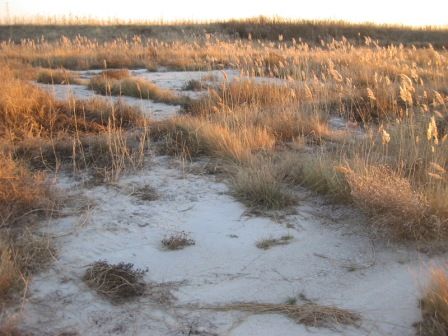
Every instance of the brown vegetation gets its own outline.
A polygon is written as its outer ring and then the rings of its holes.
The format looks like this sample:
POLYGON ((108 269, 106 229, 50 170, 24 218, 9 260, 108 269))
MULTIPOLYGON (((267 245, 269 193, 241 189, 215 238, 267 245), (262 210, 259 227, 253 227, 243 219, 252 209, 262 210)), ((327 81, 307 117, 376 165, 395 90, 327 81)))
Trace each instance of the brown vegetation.
POLYGON ((73 73, 62 69, 43 69, 37 73, 37 79, 36 79, 38 83, 49 84, 79 84, 82 82, 73 73))
POLYGON ((187 98, 179 96, 170 90, 160 88, 151 82, 115 72, 108 71, 94 77, 90 80, 89 87, 96 92, 103 95, 128 96, 144 99, 150 99, 156 102, 160 102, 168 104, 184 104, 187 102, 187 98))
POLYGON ((290 235, 286 235, 279 238, 271 238, 263 239, 261 240, 256 243, 256 247, 265 250, 267 250, 274 246, 285 245, 289 244, 290 242, 294 237, 290 235))
POLYGON ((344 37, 357 45, 362 44, 367 36, 382 44, 402 43, 406 45, 417 44, 425 47, 428 43, 438 47, 446 46, 447 36, 447 27, 412 27, 400 25, 393 25, 365 23, 353 23, 336 20, 298 20, 273 17, 260 17, 245 19, 235 19, 212 22, 190 21, 149 21, 145 20, 130 22, 126 20, 70 17, 58 18, 51 17, 45 18, 12 18, 3 23, 0 27, 0 40, 5 41, 9 39, 17 43, 25 39, 39 39, 44 35, 48 41, 58 40, 63 37, 74 38, 82 36, 92 39, 97 39, 101 42, 110 40, 117 37, 128 39, 138 35, 140 39, 157 38, 165 38, 169 36, 173 39, 180 39, 189 36, 196 36, 206 31, 210 34, 218 34, 227 38, 240 38, 244 40, 257 40, 278 41, 280 35, 286 41, 293 39, 302 40, 314 46, 324 41, 338 40, 344 37))
POLYGON ((190 238, 186 232, 179 232, 166 237, 161 241, 164 248, 165 248, 169 250, 179 250, 184 248, 188 246, 195 245, 195 241, 194 240, 190 238))
POLYGON ((83 278, 87 285, 93 289, 99 294, 104 296, 111 300, 117 302, 134 297, 143 295, 146 287, 143 277, 147 270, 138 269, 134 269, 133 264, 128 263, 110 264, 105 261, 97 261, 88 268, 83 278))
POLYGON ((448 329, 448 277, 445 269, 441 268, 437 268, 432 270, 431 281, 420 303, 420 306, 422 314, 422 321, 416 325, 418 335, 425 336, 446 336, 448 329))
POLYGON ((322 327, 333 328, 344 325, 358 326, 361 319, 360 315, 352 311, 330 306, 322 306, 314 303, 296 304, 274 304, 252 303, 241 303, 237 304, 230 304, 222 306, 207 308, 210 309, 226 311, 235 310, 250 312, 254 314, 281 314, 293 320, 297 323, 312 327, 322 327))

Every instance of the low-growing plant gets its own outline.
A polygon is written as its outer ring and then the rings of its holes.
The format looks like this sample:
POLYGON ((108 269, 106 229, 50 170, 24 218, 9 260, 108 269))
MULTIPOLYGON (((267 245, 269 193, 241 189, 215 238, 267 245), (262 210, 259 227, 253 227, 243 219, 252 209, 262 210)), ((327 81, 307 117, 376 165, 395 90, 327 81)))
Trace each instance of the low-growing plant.
POLYGON ((279 238, 269 238, 260 240, 256 243, 256 247, 265 250, 267 250, 274 246, 285 245, 289 244, 290 242, 294 237, 291 235, 285 235, 279 238))
POLYGON ((139 269, 135 269, 133 264, 129 263, 125 263, 111 264, 106 261, 97 261, 89 266, 84 275, 83 279, 88 286, 93 289, 99 294, 115 302, 119 302, 123 300, 132 298, 143 295, 146 285, 143 278, 147 270, 139 269))
POLYGON ((191 79, 184 85, 182 89, 186 91, 202 91, 207 89, 207 83, 206 85, 203 81, 192 79, 191 79))
POLYGON ((187 233, 182 231, 165 237, 161 242, 163 247, 169 250, 179 250, 185 248, 185 247, 195 245, 195 241, 191 238, 189 236, 187 233))
POLYGON ((352 311, 332 306, 325 306, 313 303, 293 304, 245 303, 238 303, 220 306, 208 307, 204 309, 211 309, 221 311, 227 311, 236 310, 248 312, 255 314, 280 314, 285 316, 297 323, 312 327, 319 327, 334 328, 341 325, 352 326, 359 326, 361 319, 360 314, 352 311))
POLYGON ((132 195, 143 201, 154 201, 158 199, 159 195, 156 189, 150 185, 143 185, 145 186, 138 187, 132 190, 132 195))

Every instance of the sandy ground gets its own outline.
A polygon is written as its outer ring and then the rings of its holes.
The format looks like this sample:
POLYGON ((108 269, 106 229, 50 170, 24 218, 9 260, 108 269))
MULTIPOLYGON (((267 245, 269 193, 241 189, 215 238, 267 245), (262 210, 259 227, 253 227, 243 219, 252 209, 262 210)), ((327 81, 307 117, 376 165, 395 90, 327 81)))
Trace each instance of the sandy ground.
MULTIPOLYGON (((190 80, 201 80, 206 76, 213 78, 217 81, 222 81, 225 72, 228 81, 239 76, 239 72, 232 70, 204 72, 206 71, 196 71, 174 72, 170 71, 162 72, 150 72, 144 69, 139 70, 132 70, 130 74, 153 82, 160 87, 173 90, 179 94, 193 98, 198 98, 206 92, 199 92, 183 90, 184 85, 190 80)), ((124 96, 120 97, 108 96, 100 96, 106 99, 114 102, 120 100, 130 105, 139 107, 145 115, 155 120, 158 120, 174 116, 179 112, 180 106, 154 102, 150 100, 124 96)), ((35 83, 40 87, 53 94, 60 99, 64 100, 70 97, 74 97, 77 99, 88 99, 98 96, 84 85, 54 85, 35 83)), ((79 78, 87 80, 103 70, 89 70, 87 71, 78 71, 79 78)))
MULTIPOLYGON (((22 327, 39 335, 58 335, 72 332, 81 335, 221 335, 261 336, 318 335, 415 335, 413 323, 419 320, 418 298, 425 280, 427 264, 440 261, 418 253, 415 248, 393 245, 371 239, 363 226, 364 218, 353 209, 328 204, 304 190, 296 189, 300 202, 291 214, 272 218, 249 216, 245 207, 232 198, 225 183, 214 176, 194 174, 201 162, 191 165, 177 160, 149 154, 144 170, 123 177, 116 185, 88 187, 65 175, 57 176, 57 187, 72 197, 88 204, 87 209, 43 224, 42 230, 54 237, 58 252, 57 259, 50 269, 33 278, 24 304, 22 327), (317 303, 351 309, 361 314, 363 324, 359 327, 328 329, 307 328, 279 315, 258 315, 235 311, 223 312, 201 309, 208 306, 242 302, 283 303, 290 298, 305 297, 317 303), (97 260, 106 260, 112 263, 129 262, 140 268, 149 269, 144 279, 150 285, 145 294, 137 300, 120 304, 112 304, 88 288, 82 280, 86 267, 97 260), (187 233, 197 244, 178 251, 165 251, 160 242, 167 235, 182 231, 187 233), (256 247, 257 241, 267 238, 278 238, 287 234, 294 236, 289 244, 265 250, 256 247), (138 188, 151 185, 159 196, 157 200, 145 201, 138 197, 138 188)), ((178 89, 180 84, 173 84, 168 78, 177 78, 178 74, 165 73, 164 80, 167 88, 178 89)), ((162 74, 151 74, 153 80, 162 74)))
POLYGON ((33 278, 25 306, 23 325, 35 332, 53 335, 63 332, 78 332, 82 335, 189 335, 195 330, 202 335, 413 335, 412 324, 419 319, 418 301, 421 270, 428 260, 410 249, 384 246, 374 242, 363 233, 358 214, 343 208, 328 206, 299 189, 302 200, 296 211, 280 220, 246 216, 246 209, 229 195, 226 185, 209 176, 199 176, 186 172, 178 161, 164 157, 153 157, 147 164, 147 168, 137 174, 123 178, 117 185, 87 189, 67 178, 59 180, 58 186, 73 196, 88 200, 92 207, 89 212, 52 221, 43 229, 56 238, 58 257, 51 269, 33 278), (281 303, 302 294, 318 303, 352 309, 362 314, 362 327, 333 330, 305 328, 284 317, 276 315, 253 315, 237 312, 226 313, 197 309, 202 306, 241 302, 281 303), (135 302, 114 305, 90 290, 81 280, 86 266, 100 259, 113 263, 130 262, 141 268, 149 268, 144 280, 156 287, 135 302), (165 251, 160 242, 167 234, 186 231, 197 244, 178 251, 165 251), (295 236, 290 244, 263 251, 254 245, 261 239, 286 235, 295 236), (143 201, 134 195, 137 187, 152 186, 160 197, 154 201, 143 201))

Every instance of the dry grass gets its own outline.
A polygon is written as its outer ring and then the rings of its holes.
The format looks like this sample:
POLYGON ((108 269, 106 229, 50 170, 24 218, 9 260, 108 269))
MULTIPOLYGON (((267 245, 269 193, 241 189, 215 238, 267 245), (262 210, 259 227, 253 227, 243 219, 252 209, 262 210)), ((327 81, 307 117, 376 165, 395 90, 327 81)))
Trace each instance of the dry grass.
POLYGON ((189 237, 189 235, 185 232, 179 232, 166 237, 161 241, 163 247, 169 250, 179 250, 185 248, 185 247, 195 245, 195 241, 189 237))
POLYGON ((236 310, 249 312, 255 314, 281 314, 291 319, 297 323, 312 327, 317 327, 336 328, 345 325, 358 326, 361 319, 360 315, 352 311, 330 306, 323 306, 312 303, 306 303, 301 305, 291 304, 273 304, 251 303, 240 303, 222 306, 206 308, 215 310, 224 311, 236 310))
POLYGON ((98 261, 90 265, 83 278, 83 279, 89 287, 95 290, 99 294, 115 302, 143 295, 146 287, 143 277, 147 270, 138 269, 134 269, 133 264, 126 263, 110 264, 105 261, 98 261))
MULTIPOLYGON (((48 218, 61 204, 62 196, 55 193, 44 172, 35 169, 57 169, 65 164, 73 168, 74 172, 87 169, 97 181, 105 182, 116 181, 124 172, 141 166, 147 146, 147 121, 138 109, 126 105, 121 102, 113 104, 101 99, 78 101, 71 99, 60 101, 24 80, 17 78, 20 70, 3 63, 0 69, 2 77, 0 88, 0 281, 1 312, 9 304, 16 300, 25 289, 32 275, 42 270, 53 260, 55 253, 50 240, 34 233, 40 220, 48 218)), ((54 83, 59 72, 51 70, 54 83)), ((6 333, 7 329, 1 330, 6 333)))
POLYGON ((55 259, 56 251, 50 238, 44 235, 39 235, 28 230, 26 230, 17 234, 13 237, 10 237, 9 241, 12 242, 10 249, 13 262, 20 270, 20 272, 26 276, 42 271, 44 269, 55 259))
POLYGON ((244 203, 250 208, 254 210, 280 210, 295 205, 297 200, 291 192, 276 176, 274 164, 270 161, 258 159, 255 159, 247 166, 238 167, 231 181, 232 193, 235 197, 244 203))
MULTIPOLYGON (((119 40, 96 43, 84 38, 46 42, 18 45, 6 43, 1 46, 4 55, 10 62, 39 65, 51 63, 51 67, 65 65, 69 68, 144 66, 151 68, 162 66, 181 69, 232 67, 243 72, 243 79, 228 81, 224 72, 224 81, 209 88, 208 97, 184 104, 185 116, 151 125, 152 136, 164 153, 191 158, 205 155, 246 167, 254 154, 292 147, 300 142, 304 146, 320 146, 314 153, 301 153, 295 159, 279 158, 268 184, 272 192, 284 189, 286 184, 301 185, 331 196, 333 200, 354 201, 362 210, 370 192, 361 193, 358 184, 369 185, 379 190, 379 184, 366 176, 374 173, 376 167, 388 167, 390 177, 379 175, 376 179, 408 187, 394 196, 403 197, 386 211, 379 202, 374 218, 380 228, 395 230, 400 206, 403 213, 411 192, 418 197, 423 213, 408 222, 402 237, 418 239, 443 236, 446 231, 448 183, 447 174, 447 102, 447 51, 433 47, 421 48, 396 45, 383 46, 373 39, 365 37, 362 44, 355 45, 347 39, 324 41, 313 47, 302 40, 280 38, 274 43, 254 39, 247 41, 221 39, 217 36, 196 37, 193 44, 184 40, 164 41, 136 37, 131 41, 119 40), (358 121, 367 136, 354 138, 351 133, 332 130, 327 122, 334 112, 358 121), (344 174, 335 168, 341 165, 352 169, 356 174, 344 174), (357 161, 363 162, 364 172, 353 168, 357 161), (267 76, 271 79, 254 80, 253 75, 267 76)), ((129 94, 143 97, 142 90, 126 70, 108 70, 97 77, 106 93, 123 94, 129 86, 129 94)), ((14 112, 18 117, 17 124, 7 125, 7 130, 17 130, 7 137, 16 138, 47 131, 45 127, 14 112)), ((255 173, 241 173, 237 180, 252 179, 245 185, 258 184, 255 173)), ((36 100, 49 101, 29 89, 36 100)), ((40 103, 30 111, 39 110, 44 103, 40 103)), ((57 127, 71 130, 66 124, 57 127)), ((263 198, 253 203, 264 204, 263 198)), ((77 127, 91 132, 87 126, 77 127)), ((267 207, 277 207, 267 201, 267 207)), ((172 98, 162 98, 166 103, 172 98)), ((240 199, 254 198, 246 195, 240 199)))
POLYGON ((1 244, 0 265, 0 297, 3 301, 11 292, 11 291, 19 286, 21 282, 20 271, 14 263, 10 252, 6 245, 1 244))
POLYGON ((62 69, 43 69, 37 73, 37 77, 36 79, 38 83, 49 84, 67 84, 65 85, 74 84, 81 84, 80 80, 76 75, 69 71, 62 69))
POLYGON ((427 336, 446 336, 448 331, 448 277, 445 269, 437 268, 432 270, 431 278, 431 282, 428 287, 420 304, 423 320, 416 325, 418 335, 427 336))
POLYGON ((175 105, 181 105, 186 103, 188 99, 180 96, 168 89, 164 89, 159 87, 153 83, 143 79, 132 77, 118 73, 108 71, 106 72, 94 77, 90 80, 89 87, 97 93, 105 95, 128 96, 144 99, 149 99, 158 102, 175 105))
POLYGON ((52 137, 62 134, 98 133, 105 132, 109 123, 119 128, 127 128, 142 125, 144 119, 139 110, 119 102, 114 105, 100 99, 93 99, 86 101, 71 100, 62 102, 56 100, 49 94, 32 85, 20 80, 13 79, 7 80, 0 85, 0 138, 5 138, 13 140, 31 137, 41 137, 45 138, 52 137))
POLYGON ((160 196, 155 188, 150 185, 145 185, 143 186, 138 186, 137 188, 133 188, 131 194, 133 196, 143 201, 151 202, 152 201, 158 200, 160 196))
POLYGON ((208 86, 207 85, 206 83, 200 80, 197 80, 191 79, 184 85, 182 89, 186 91, 202 91, 206 90, 208 86))
POLYGON ((8 319, 10 320, 3 321, 0 326, 0 336, 32 336, 32 334, 23 331, 18 328, 16 319, 8 319))
POLYGON ((144 159, 145 149, 148 147, 146 130, 135 134, 128 134, 119 130, 109 129, 104 134, 96 135, 87 135, 76 139, 42 140, 26 140, 16 144, 13 149, 14 157, 27 163, 27 165, 33 169, 54 170, 56 171, 63 168, 74 173, 89 171, 98 177, 103 176, 104 180, 114 181, 126 170, 134 170, 142 166, 144 159))
POLYGON ((446 236, 445 229, 437 219, 431 216, 430 210, 423 194, 415 191, 408 180, 399 176, 386 167, 376 166, 368 166, 368 167, 356 173, 350 169, 343 169, 350 187, 353 200, 357 205, 371 216, 374 223, 377 227, 381 228, 387 232, 392 233, 397 237, 417 240, 429 237, 434 238, 446 236))
POLYGON ((292 185, 298 185, 306 187, 318 193, 322 194, 340 202, 344 202, 350 199, 350 189, 345 177, 341 172, 336 170, 337 161, 333 158, 334 154, 330 153, 311 154, 309 153, 289 151, 281 154, 277 156, 275 163, 276 177, 285 183, 292 185))
POLYGON ((0 312, 4 307, 14 296, 18 292, 23 291, 32 275, 45 269, 54 258, 55 252, 51 240, 46 237, 37 235, 32 233, 28 229, 20 230, 8 230, 3 227, 0 231, 2 236, 0 242, 0 298, 2 302, 0 305, 0 312))
POLYGON ((232 161, 242 162, 248 159, 252 152, 261 150, 272 149, 275 143, 274 138, 263 128, 234 128, 227 125, 214 124, 202 119, 191 117, 179 117, 155 124, 151 133, 154 139, 162 142, 161 150, 165 153, 175 155, 180 155, 188 158, 192 158, 204 155, 208 155, 232 161))
POLYGON ((100 73, 99 76, 105 79, 114 80, 119 80, 131 77, 130 71, 127 69, 108 69, 110 70, 105 70, 100 73))
POLYGON ((25 168, 16 163, 11 157, 0 154, 0 228, 13 226, 24 222, 36 216, 44 214, 49 214, 55 207, 56 203, 52 196, 51 186, 46 180, 44 175, 39 173, 31 173, 25 168))
POLYGON ((261 249, 266 250, 270 249, 271 247, 285 245, 289 244, 290 242, 294 237, 291 235, 286 235, 279 238, 271 238, 263 239, 259 241, 256 243, 256 247, 261 249))
POLYGON ((136 20, 132 21, 114 18, 103 19, 88 17, 40 17, 17 17, 5 18, 1 21, 0 32, 1 41, 11 39, 16 43, 28 39, 37 40, 44 36, 46 41, 56 41, 64 37, 75 38, 83 36, 100 41, 109 41, 118 37, 133 41, 137 35, 140 40, 158 37, 174 40, 192 36, 199 36, 206 31, 211 35, 222 36, 227 39, 236 37, 247 41, 261 39, 267 43, 271 41, 278 42, 280 34, 286 42, 298 38, 314 46, 319 46, 322 41, 340 40, 343 36, 358 46, 364 44, 364 38, 368 36, 382 44, 401 43, 405 45, 416 44, 425 46, 429 43, 438 47, 446 45, 447 27, 429 26, 409 26, 389 24, 355 23, 338 20, 302 20, 263 16, 251 18, 222 20, 217 21, 201 20, 136 20))
POLYGON ((5 70, 5 81, 1 84, 0 99, 0 139, 15 159, 20 159, 33 168, 58 169, 61 164, 72 164, 75 171, 86 168, 93 169, 96 175, 102 175, 105 180, 115 180, 126 167, 138 167, 141 163, 146 140, 146 126, 148 122, 143 116, 138 108, 128 106, 122 102, 111 103, 103 99, 77 100, 58 101, 48 94, 36 87, 19 79, 15 79, 6 66, 5 70), (140 128, 138 134, 128 134, 127 130, 140 128))

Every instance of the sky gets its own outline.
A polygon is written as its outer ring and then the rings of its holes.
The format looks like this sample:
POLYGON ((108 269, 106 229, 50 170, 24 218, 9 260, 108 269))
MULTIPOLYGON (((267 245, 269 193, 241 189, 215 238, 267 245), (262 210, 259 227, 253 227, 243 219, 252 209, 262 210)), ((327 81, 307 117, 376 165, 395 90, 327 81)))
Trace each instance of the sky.
POLYGON ((166 21, 184 19, 205 20, 253 17, 262 15, 271 17, 276 16, 301 19, 341 19, 356 22, 394 23, 410 25, 448 25, 448 0, 377 0, 373 1, 353 0, 224 0, 217 1, 191 0, 47 0, 0 0, 0 15, 4 18, 8 14, 6 10, 9 6, 9 15, 21 17, 36 16, 80 16, 85 17, 156 20, 162 19, 166 21))

